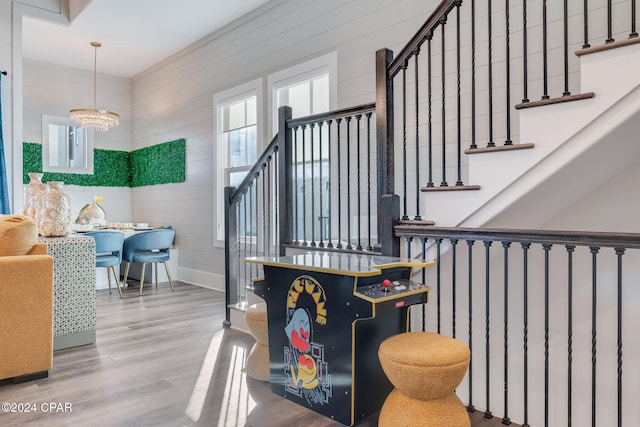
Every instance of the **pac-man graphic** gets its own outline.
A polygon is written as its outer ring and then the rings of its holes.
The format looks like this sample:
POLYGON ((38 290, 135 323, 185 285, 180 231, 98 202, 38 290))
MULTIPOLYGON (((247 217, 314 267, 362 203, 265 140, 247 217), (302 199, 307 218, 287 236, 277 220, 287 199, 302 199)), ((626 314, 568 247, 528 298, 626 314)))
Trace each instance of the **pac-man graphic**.
POLYGON ((288 345, 284 349, 284 359, 285 373, 287 377, 285 388, 289 392, 306 399, 309 405, 328 403, 332 393, 331 378, 328 364, 324 359, 324 345, 313 340, 313 327, 326 327, 328 319, 327 312, 325 305, 326 297, 323 287, 312 276, 304 275, 296 278, 291 285, 287 297, 287 318, 284 330, 288 340, 288 345))
POLYGON ((310 322, 308 314, 305 309, 296 309, 291 319, 285 328, 285 331, 292 347, 301 352, 309 352, 310 322))

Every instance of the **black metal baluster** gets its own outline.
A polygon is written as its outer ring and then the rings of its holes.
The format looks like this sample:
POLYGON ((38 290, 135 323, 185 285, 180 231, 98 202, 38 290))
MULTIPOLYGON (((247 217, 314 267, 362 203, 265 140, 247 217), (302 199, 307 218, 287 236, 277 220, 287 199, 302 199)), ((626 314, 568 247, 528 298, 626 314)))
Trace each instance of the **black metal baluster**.
POLYGON ((485 251, 485 354, 486 360, 485 358, 486 402, 486 409, 484 413, 484 418, 492 418, 493 416, 490 410, 490 329, 490 247, 493 243, 490 241, 484 241, 485 251))
POLYGON ((427 73, 428 95, 428 106, 427 104, 428 112, 428 180, 427 187, 434 187, 433 178, 433 158, 432 115, 433 114, 432 107, 432 46, 431 48, 432 35, 427 36, 428 56, 428 69, 427 73))
POLYGON ((511 138, 511 111, 510 90, 511 86, 510 63, 510 4, 509 0, 505 0, 506 2, 505 6, 506 20, 506 31, 505 35, 506 43, 506 81, 506 139, 504 145, 508 146, 513 145, 511 138))
POLYGON ((523 427, 530 427, 528 423, 528 254, 531 244, 526 242, 521 243, 523 254, 523 404, 523 416, 524 420, 523 427))
POLYGON ((450 239, 452 252, 451 256, 452 260, 452 337, 456 339, 456 292, 457 288, 456 284, 457 260, 456 251, 458 239, 450 239))
MULTIPOLYGON (((274 182, 273 189, 274 196, 272 200, 274 201, 274 209, 273 210, 274 215, 273 228, 269 227, 269 229, 273 231, 273 247, 269 246, 279 255, 279 250, 282 244, 290 242, 283 242, 279 240, 276 236, 280 236, 279 231, 279 216, 278 209, 275 207, 278 206, 279 196, 279 185, 274 182)), ((280 162, 278 152, 278 147, 276 146, 274 150, 274 161, 273 165, 274 175, 274 181, 278 174, 280 162)), ((271 186, 271 176, 270 174, 269 186, 271 186)), ((270 238, 270 242, 272 241, 270 238)))
POLYGON ((338 204, 337 208, 338 218, 338 241, 336 247, 339 249, 343 248, 342 242, 341 227, 342 218, 341 201, 342 196, 341 193, 341 152, 341 126, 342 118, 336 118, 337 136, 337 175, 338 181, 337 185, 338 195, 338 204))
POLYGON ((629 36, 629 38, 634 38, 638 36, 638 34, 636 30, 636 0, 631 0, 631 32, 629 36))
POLYGON ((445 64, 446 64, 445 58, 446 54, 445 31, 446 17, 440 22, 441 28, 441 62, 442 84, 442 181, 440 185, 442 187, 447 187, 448 185, 446 179, 446 68, 445 64))
POLYGON ((351 192, 350 188, 351 182, 351 159, 350 154, 351 148, 350 139, 351 132, 350 127, 351 117, 349 116, 345 118, 347 131, 347 196, 346 200, 347 206, 347 242, 346 249, 350 250, 354 248, 351 244, 351 236, 352 238, 351 229, 351 192))
POLYGON ((477 148, 476 139, 476 45, 475 41, 476 37, 475 4, 475 0, 472 0, 471 5, 471 143, 470 148, 472 149, 477 148))
POLYGON ((583 48, 588 48, 590 47, 588 35, 588 15, 589 11, 588 6, 588 0, 584 0, 583 7, 583 25, 584 33, 583 48))
POLYGON ((622 257, 625 252, 625 248, 615 248, 615 252, 617 256, 617 423, 618 427, 622 427, 622 358, 623 354, 622 349, 623 345, 622 338, 622 263, 622 257))
POLYGON ((575 246, 571 245, 566 245, 568 260, 568 375, 567 382, 568 386, 567 399, 567 427, 571 427, 572 423, 572 396, 573 352, 573 254, 575 250, 575 246))
POLYGON ((267 235, 268 235, 267 242, 267 255, 271 254, 273 239, 272 231, 276 233, 275 227, 272 228, 272 224, 277 224, 277 213, 274 212, 274 221, 269 220, 272 212, 273 212, 271 203, 277 203, 278 199, 277 190, 277 185, 272 186, 272 170, 277 171, 277 149, 273 155, 268 157, 268 162, 270 166, 268 169, 267 189, 269 197, 268 196, 267 235))
POLYGON ((612 36, 612 0, 607 0, 607 36, 606 43, 611 43, 615 41, 612 36))
POLYGON ((268 196, 266 192, 266 186, 268 165, 267 160, 262 166, 262 204, 262 237, 263 241, 262 250, 263 250, 262 255, 266 257, 266 252, 267 248, 266 245, 268 241, 267 234, 267 230, 266 226, 268 218, 268 209, 267 204, 268 200, 268 196))
POLYGON ((366 113, 367 121, 367 190, 368 198, 367 196, 368 204, 368 241, 367 250, 372 251, 373 249, 371 241, 372 231, 371 233, 372 223, 372 215, 371 208, 372 204, 371 191, 371 121, 372 113, 366 113))
POLYGON ((241 201, 244 205, 244 196, 237 201, 236 207, 236 218, 238 219, 236 223, 236 251, 238 259, 236 265, 237 263, 237 277, 236 296, 236 300, 239 304, 241 296, 240 292, 242 285, 244 282, 243 278, 243 274, 246 270, 246 263, 242 257, 242 245, 240 237, 241 235, 241 227, 242 221, 241 216, 242 210, 240 206, 241 201))
POLYGON ((324 247, 324 226, 323 203, 323 165, 324 161, 323 156, 323 140, 322 136, 323 126, 324 122, 320 121, 318 124, 319 144, 319 158, 320 162, 319 175, 319 231, 320 236, 319 247, 324 247))
POLYGON ((412 254, 412 249, 411 244, 413 240, 413 237, 409 236, 405 238, 407 246, 407 258, 411 259, 410 258, 412 257, 411 252, 412 254))
MULTIPOLYGON (((332 237, 332 219, 333 217, 331 208, 332 204, 331 179, 332 173, 331 166, 332 162, 331 151, 331 128, 332 120, 327 120, 327 144, 328 170, 327 183, 328 205, 328 241, 327 248, 333 248, 332 237)), ((339 220, 339 209, 338 211, 338 222, 339 220)), ((338 188, 338 198, 340 197, 338 188)), ((339 179, 339 171, 338 173, 338 181, 339 179)), ((338 154, 338 160, 339 158, 339 152, 338 154)))
POLYGON ((416 165, 415 189, 416 195, 416 213, 414 220, 418 221, 421 220, 420 209, 420 168, 420 158, 419 153, 420 149, 419 138, 419 72, 418 68, 419 64, 419 60, 420 48, 418 47, 415 53, 415 125, 415 143, 416 151, 415 155, 416 165))
POLYGON ((403 211, 402 220, 409 220, 408 212, 407 181, 407 136, 406 111, 407 107, 406 92, 406 77, 407 63, 405 62, 402 67, 402 142, 403 174, 403 211))
POLYGON ((592 351, 591 394, 592 416, 592 427, 596 427, 596 404, 597 378, 596 361, 597 339, 597 255, 600 249, 600 247, 590 246, 590 250, 592 255, 592 329, 591 333, 592 339, 592 346, 591 353, 592 351))
MULTIPOLYGON (((250 212, 251 216, 250 221, 251 225, 250 230, 251 228, 250 256, 257 256, 258 243, 257 220, 257 206, 258 208, 257 199, 257 181, 259 178, 259 173, 256 173, 254 180, 255 185, 251 184, 250 189, 250 212), (255 247, 255 254, 252 252, 255 247), (255 215, 255 221, 254 218, 254 213, 255 215)), ((252 263, 254 270, 254 274, 251 278, 257 277, 258 265, 252 263)), ((253 286, 253 280, 247 285, 253 286)))
POLYGON ((469 396, 467 408, 467 412, 474 412, 475 410, 473 403, 473 342, 472 338, 473 326, 473 303, 473 246, 475 242, 474 240, 467 240, 468 254, 468 345, 470 349, 471 356, 468 369, 469 387, 469 396))
POLYGON ((504 272, 504 328, 503 335, 504 357, 504 376, 503 380, 504 392, 504 416, 502 420, 502 424, 509 425, 511 421, 508 415, 508 404, 509 388, 508 375, 509 371, 508 366, 508 313, 509 301, 508 296, 509 292, 508 279, 509 276, 508 271, 508 254, 511 243, 503 240, 502 245, 504 249, 504 266, 503 264, 504 272))
MULTIPOLYGON (((248 222, 249 221, 247 211, 247 204, 249 187, 245 191, 243 196, 244 214, 244 249, 242 258, 243 260, 247 258, 247 246, 249 225, 248 222)), ((244 279, 240 288, 239 286, 239 291, 246 288, 249 278, 250 274, 250 270, 247 269, 251 267, 247 263, 243 261, 244 266, 245 264, 244 275, 244 279)))
POLYGON ((569 65, 568 46, 569 42, 568 37, 568 0, 564 0, 563 21, 564 19, 563 25, 564 41, 563 45, 564 65, 564 89, 563 96, 567 96, 571 95, 569 88, 569 65))
POLYGON ((309 123, 310 139, 310 155, 311 175, 310 179, 311 193, 311 216, 310 220, 311 226, 311 240, 310 247, 316 247, 315 236, 315 225, 316 221, 315 212, 315 169, 314 146, 314 133, 315 123, 309 123))
POLYGON ((307 187, 306 180, 306 125, 303 124, 301 127, 302 135, 302 168, 301 172, 302 176, 302 241, 301 246, 308 246, 307 232, 306 225, 306 210, 307 212, 306 198, 307 187))
POLYGON ((436 277, 437 299, 436 309, 437 311, 437 333, 440 334, 441 332, 441 267, 440 269, 441 261, 441 244, 443 240, 442 238, 435 238, 436 246, 436 277))
MULTIPOLYGON (((422 331, 426 331, 426 304, 422 304, 421 311, 422 319, 421 317, 422 325, 422 331)), ((422 245, 422 262, 426 261, 426 252, 427 238, 423 237, 420 238, 422 245)), ((426 268, 422 267, 422 284, 427 284, 426 277, 426 268)))
POLYGON ((361 143, 361 133, 360 128, 362 115, 358 114, 356 117, 356 123, 357 135, 356 139, 357 149, 357 229, 357 250, 362 250, 361 237, 361 143))
POLYGON ((462 121, 461 114, 461 59, 460 10, 461 1, 456 3, 456 71, 457 87, 456 89, 457 101, 457 177, 456 186, 463 186, 462 175, 462 162, 461 158, 462 150, 462 141, 461 125, 462 121))
POLYGON ((294 176, 293 195, 292 194, 294 209, 294 222, 293 231, 294 245, 299 245, 299 220, 298 215, 299 211, 298 206, 299 202, 298 183, 298 128, 297 126, 293 128, 293 160, 292 160, 294 176))
POLYGON ((495 147, 493 128, 494 123, 493 120, 493 75, 492 70, 493 66, 492 53, 492 0, 487 0, 488 14, 488 54, 488 100, 489 140, 487 146, 490 147, 495 147))
POLYGON ((528 34, 527 13, 527 0, 523 0, 523 96, 522 103, 526 103, 529 102, 528 95, 528 45, 527 38, 528 34))
POLYGON ((547 25, 547 0, 543 0, 542 7, 543 20, 542 24, 543 28, 543 92, 542 99, 549 99, 548 90, 548 57, 547 40, 548 36, 547 25))
POLYGON ((549 427, 549 255, 552 245, 548 244, 544 244, 542 245, 544 252, 544 305, 544 382, 544 426, 549 427))

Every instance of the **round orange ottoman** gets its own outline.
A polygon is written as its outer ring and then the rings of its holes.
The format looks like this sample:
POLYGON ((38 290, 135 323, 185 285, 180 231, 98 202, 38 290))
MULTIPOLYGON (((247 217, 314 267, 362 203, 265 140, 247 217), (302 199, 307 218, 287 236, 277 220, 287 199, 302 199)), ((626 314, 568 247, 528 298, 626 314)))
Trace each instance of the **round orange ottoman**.
POLYGON ((470 358, 469 348, 462 342, 452 338, 429 332, 410 332, 389 337, 381 343, 378 353, 382 368, 395 388, 387 398, 380 412, 379 426, 410 426, 419 425, 427 427, 470 427, 470 419, 464 406, 454 392, 466 373, 470 358))
POLYGON ((249 377, 261 381, 270 381, 270 375, 268 337, 267 310, 266 303, 261 302, 250 306, 245 313, 245 318, 249 329, 256 341, 251 350, 247 359, 246 372, 249 377))

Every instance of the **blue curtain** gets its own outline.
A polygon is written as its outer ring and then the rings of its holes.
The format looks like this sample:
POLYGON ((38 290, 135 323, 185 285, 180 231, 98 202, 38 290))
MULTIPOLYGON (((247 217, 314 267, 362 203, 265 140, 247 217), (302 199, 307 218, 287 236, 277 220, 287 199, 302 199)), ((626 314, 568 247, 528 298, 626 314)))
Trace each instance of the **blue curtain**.
POLYGON ((11 213, 9 202, 9 198, 7 180, 7 174, 6 167, 4 146, 2 128, 2 113, 1 78, 2 74, 0 72, 0 214, 7 214, 11 213))

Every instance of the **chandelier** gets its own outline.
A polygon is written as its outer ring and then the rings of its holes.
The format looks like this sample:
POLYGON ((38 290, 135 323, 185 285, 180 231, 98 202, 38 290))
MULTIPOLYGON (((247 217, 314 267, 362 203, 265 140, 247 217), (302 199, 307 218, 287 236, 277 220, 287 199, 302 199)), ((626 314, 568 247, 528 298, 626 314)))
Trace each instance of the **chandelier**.
POLYGON ((70 118, 72 122, 82 128, 100 131, 106 131, 111 128, 119 125, 119 115, 116 113, 96 108, 96 80, 97 48, 102 46, 100 42, 91 42, 91 44, 94 48, 94 84, 93 109, 74 109, 70 110, 70 118))

